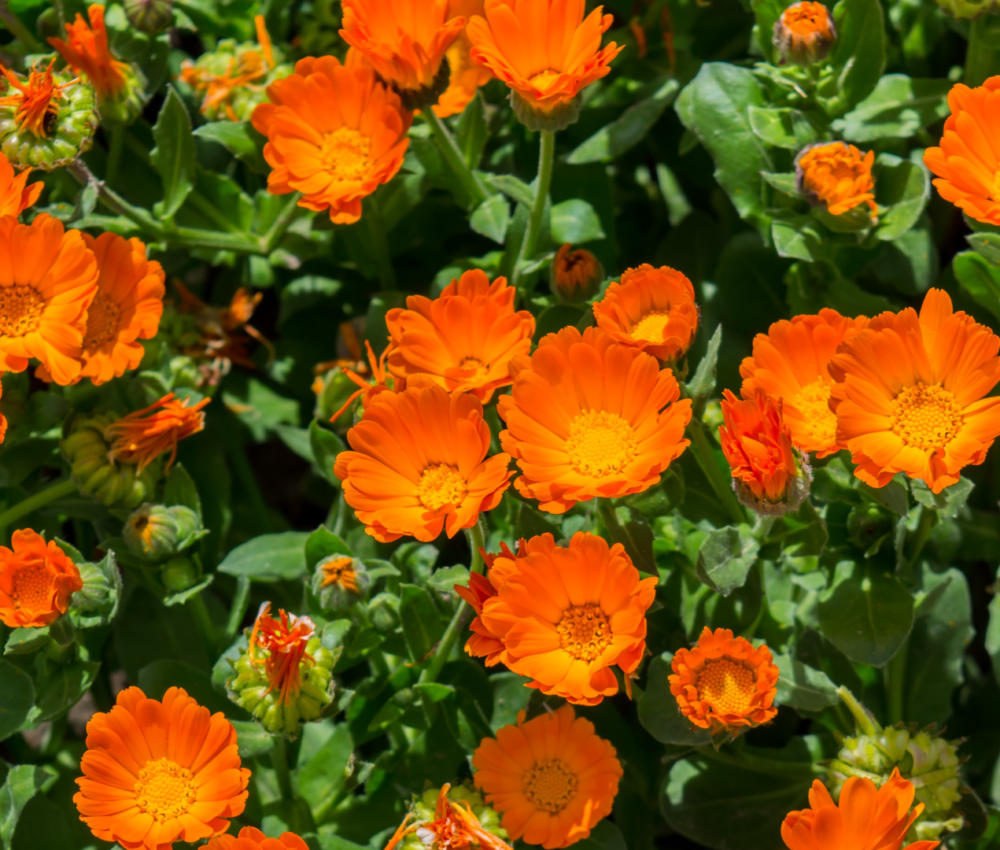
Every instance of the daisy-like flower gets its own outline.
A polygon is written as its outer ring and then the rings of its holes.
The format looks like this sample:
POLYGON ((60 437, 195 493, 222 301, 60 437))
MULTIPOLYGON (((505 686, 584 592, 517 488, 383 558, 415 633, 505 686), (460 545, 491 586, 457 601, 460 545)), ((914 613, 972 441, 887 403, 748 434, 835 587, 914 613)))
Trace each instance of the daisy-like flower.
POLYGON ((597 325, 619 343, 636 347, 664 361, 673 361, 683 356, 690 346, 697 331, 699 315, 692 283, 684 274, 668 267, 655 268, 647 263, 623 273, 620 282, 610 284, 603 298, 594 304, 594 313, 597 325))
POLYGON ((87 312, 97 292, 98 270, 96 260, 79 231, 66 231, 62 223, 46 214, 40 214, 28 225, 20 224, 14 216, 0 217, 0 245, 3 249, 0 258, 0 369, 18 372, 26 369, 30 358, 38 358, 50 378, 60 385, 72 384, 79 376, 87 312))
POLYGON ((177 400, 172 392, 148 407, 129 414, 111 423, 105 431, 104 437, 110 444, 109 456, 111 460, 137 465, 139 473, 164 452, 171 452, 165 469, 170 467, 175 460, 179 441, 204 429, 204 414, 202 410, 212 399, 206 398, 189 407, 189 399, 177 400))
POLYGON ((911 308, 877 316, 833 357, 829 373, 837 381, 831 393, 831 405, 836 413, 838 443, 851 451, 857 477, 874 487, 883 487, 899 472, 924 480, 935 493, 958 481, 963 466, 981 464, 1000 431, 1000 397, 986 397, 1000 380, 1000 338, 964 312, 953 312, 951 298, 942 290, 930 289, 919 314, 911 308))
MULTIPOLYGON (((888 781, 879 788, 868 777, 851 777, 845 782, 837 805, 820 779, 814 781, 809 793, 810 809, 789 812, 781 827, 782 839, 789 850, 841 850, 846 847, 856 850, 900 850, 911 826, 924 809, 922 802, 911 809, 915 794, 914 785, 901 777, 897 767, 888 781)), ((905 850, 933 850, 941 842, 923 840, 908 844, 905 850)))
POLYGON ((761 389, 770 397, 783 400, 783 419, 790 430, 793 445, 820 458, 833 454, 840 450, 836 438, 836 417, 829 407, 830 393, 834 382, 829 371, 830 363, 840 344, 869 323, 864 315, 850 320, 831 309, 825 308, 816 315, 803 315, 773 323, 766 334, 758 334, 753 340, 753 355, 744 359, 740 367, 742 395, 751 399, 756 389, 761 389))
MULTIPOLYGON (((482 66, 474 62, 471 57, 472 44, 464 28, 446 52, 446 58, 450 72, 448 86, 431 108, 440 119, 461 113, 475 96, 479 88, 493 78, 492 74, 482 66)), ((462 16, 468 24, 472 15, 484 15, 484 0, 451 0, 450 14, 455 17, 462 16)))
POLYGON ((403 850, 466 850, 477 847, 481 850, 513 850, 502 837, 507 833, 498 826, 496 812, 484 805, 480 795, 461 786, 453 790, 448 783, 438 789, 432 812, 427 812, 426 799, 434 789, 429 789, 416 803, 412 811, 408 813, 384 849, 392 850, 402 842, 403 850), (483 821, 491 822, 498 835, 488 829, 483 821))
POLYGON ((585 249, 572 250, 572 246, 567 243, 559 248, 552 263, 550 275, 550 289, 561 301, 572 302, 586 301, 596 294, 604 278, 604 270, 601 263, 594 254, 585 249))
POLYGON ((258 105, 252 114, 253 127, 268 138, 263 155, 272 169, 267 181, 271 194, 303 193, 298 205, 314 211, 328 211, 334 224, 353 224, 361 217, 361 201, 398 173, 409 141, 406 135, 412 119, 403 108, 398 95, 381 83, 372 67, 364 66, 352 50, 344 66, 333 56, 300 59, 294 73, 273 83, 266 89, 271 102, 258 105))
POLYGON ((26 209, 36 203, 44 187, 44 183, 40 180, 28 186, 27 181, 31 172, 31 168, 26 168, 16 175, 14 169, 5 155, 0 151, 0 216, 10 216, 17 217, 26 209))
POLYGON ((352 450, 338 454, 334 471, 343 483, 344 497, 371 536, 382 542, 391 542, 406 534, 428 543, 438 537, 443 529, 451 537, 476 523, 480 512, 494 509, 509 484, 509 455, 502 453, 486 458, 490 443, 490 428, 483 419, 481 402, 465 392, 450 394, 437 385, 378 395, 364 412, 361 422, 349 431, 347 438, 352 450))
POLYGON ((121 691, 111 712, 95 714, 87 725, 87 749, 81 760, 82 777, 75 779, 80 789, 73 798, 83 820, 99 840, 118 843, 126 850, 168 850, 174 842, 193 843, 225 833, 231 824, 228 819, 241 815, 245 807, 250 770, 241 767, 235 729, 221 712, 213 715, 180 688, 168 688, 161 701, 147 698, 139 688, 131 687, 121 691))
POLYGON ((0 621, 11 628, 42 627, 50 624, 67 611, 72 594, 82 589, 83 584, 78 568, 54 541, 46 542, 42 536, 31 529, 24 529, 13 532, 10 548, 0 546, 0 621))
POLYGON ((831 13, 823 3, 812 0, 802 0, 791 5, 785 9, 773 27, 772 42, 782 60, 805 66, 812 64, 826 58, 836 39, 836 31, 831 13))
POLYGON ((515 291, 502 276, 491 283, 483 270, 469 270, 454 280, 433 300, 421 295, 407 296, 407 308, 393 308, 385 315, 391 344, 387 365, 395 377, 409 379, 421 374, 428 376, 438 385, 455 392, 470 392, 485 402, 489 401, 494 391, 511 383, 509 364, 513 357, 529 353, 536 321, 529 311, 514 311, 515 291))
POLYGON ((214 837, 206 846, 206 850, 309 850, 307 843, 297 834, 290 832, 285 832, 276 838, 270 838, 258 829, 251 827, 243 827, 237 835, 227 834, 214 837))
POLYGON ((682 437, 691 417, 691 400, 679 400, 679 388, 671 370, 637 348, 620 345, 600 329, 568 327, 544 337, 532 356, 522 355, 511 360, 512 392, 498 399, 498 412, 508 428, 500 433, 502 448, 516 458, 522 473, 514 486, 523 497, 539 500, 540 510, 563 514, 576 503, 598 497, 613 498, 643 491, 658 483, 662 474, 690 443, 682 437))
POLYGON ((671 692, 677 701, 680 712, 695 726, 717 733, 737 734, 742 730, 769 722, 777 715, 777 708, 773 706, 779 672, 768 646, 755 647, 742 637, 735 637, 730 629, 716 629, 714 633, 706 626, 693 649, 680 648, 672 659, 673 674, 669 678, 671 692))
POLYGON ((830 215, 841 215, 862 204, 867 204, 873 217, 878 214, 878 206, 874 199, 874 179, 872 173, 875 155, 873 150, 863 154, 855 146, 839 141, 812 145, 800 151, 795 161, 797 189, 815 206, 825 206, 830 215))
POLYGON ((525 722, 525 712, 519 712, 517 725, 507 725, 498 730, 496 739, 485 738, 472 756, 475 785, 483 790, 487 801, 502 815, 502 825, 512 839, 522 839, 529 844, 540 845, 548 850, 565 847, 588 837, 599 821, 610 814, 623 772, 614 747, 595 733, 594 725, 588 720, 576 717, 573 708, 568 705, 525 722))

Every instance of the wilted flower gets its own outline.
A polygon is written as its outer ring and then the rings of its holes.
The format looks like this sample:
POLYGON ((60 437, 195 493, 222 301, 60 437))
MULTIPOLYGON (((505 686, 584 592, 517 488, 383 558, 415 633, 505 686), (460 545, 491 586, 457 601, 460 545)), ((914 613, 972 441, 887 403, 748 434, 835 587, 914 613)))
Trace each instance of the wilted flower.
POLYGON ((5 155, 0 152, 0 216, 18 216, 26 209, 36 203, 44 187, 44 183, 40 180, 27 186, 27 181, 31 172, 31 168, 26 168, 16 175, 14 169, 5 155))
POLYGON ((41 627, 51 624, 67 611, 72 594, 84 588, 79 569, 54 541, 46 542, 42 536, 30 528, 13 532, 10 549, 0 545, 0 620, 10 628, 41 627))
POLYGON ((174 393, 170 393, 148 407, 129 414, 111 423, 105 431, 105 438, 112 443, 108 458, 136 464, 140 473, 154 460, 167 451, 171 453, 166 465, 168 470, 176 457, 178 441, 203 430, 205 413, 201 412, 211 399, 205 398, 189 407, 189 399, 177 400, 174 393))
POLYGON ((471 850, 478 847, 482 850, 512 850, 505 840, 507 831, 500 827, 498 814, 486 804, 479 793, 464 786, 453 787, 446 783, 440 788, 429 788, 415 802, 411 810, 384 849, 391 850, 398 845, 404 850, 471 850))
POLYGON ((878 215, 878 206, 874 199, 874 182, 872 171, 875 155, 873 150, 863 155, 858 148, 843 142, 830 142, 808 146, 799 153, 795 161, 797 190, 814 206, 824 206, 831 215, 840 215, 862 204, 867 204, 873 217, 878 215))
POLYGON ((149 560, 158 560, 174 554, 184 548, 191 537, 201 531, 201 523, 195 511, 183 505, 168 506, 145 503, 132 513, 126 521, 123 530, 123 537, 131 552, 136 555, 149 560))
POLYGON ((572 250, 572 246, 567 243, 559 248, 550 268, 550 288, 553 294, 562 301, 571 303, 587 301, 597 293, 604 278, 604 270, 599 260, 589 251, 585 249, 572 250))
POLYGON ((803 0, 787 7, 774 25, 772 42, 782 61, 790 61, 798 65, 806 66, 825 59, 834 44, 837 35, 832 16, 824 3, 813 0, 803 0))

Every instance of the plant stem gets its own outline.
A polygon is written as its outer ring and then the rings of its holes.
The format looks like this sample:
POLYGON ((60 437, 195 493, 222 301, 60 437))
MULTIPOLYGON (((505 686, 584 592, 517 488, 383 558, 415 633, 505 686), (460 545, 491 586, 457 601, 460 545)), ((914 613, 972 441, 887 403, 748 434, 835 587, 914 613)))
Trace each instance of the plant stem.
POLYGON ((837 693, 844 705, 846 705, 854 719, 854 724, 862 734, 872 736, 881 732, 882 728, 867 712, 849 689, 844 686, 837 687, 837 693))
POLYGON ((274 739, 274 746, 270 753, 272 766, 274 768, 279 789, 284 800, 291 801, 295 798, 292 786, 288 764, 287 743, 284 735, 277 735, 274 739))
POLYGON ((911 568, 915 566, 933 528, 936 514, 933 510, 923 505, 921 510, 921 514, 918 526, 913 539, 911 554, 908 563, 911 568))
POLYGON ((248 577, 240 576, 237 580, 237 585, 226 626, 223 635, 223 650, 231 644, 236 637, 241 623, 246 613, 249 601, 251 583, 248 577))
POLYGON ((105 177, 104 182, 109 186, 117 183, 118 176, 124 144, 124 137, 125 131, 124 127, 120 125, 116 125, 109 130, 109 146, 105 171, 105 177))
POLYGON ((191 205, 223 230, 232 233, 243 233, 238 226, 237 226, 218 209, 212 202, 193 189, 189 194, 187 198, 191 205))
POLYGON ((471 552, 470 568, 470 572, 482 573, 484 570, 484 562, 480 550, 485 548, 485 536, 483 528, 484 519, 480 517, 476 524, 465 532, 467 537, 471 552))
POLYGON ((554 162, 555 132, 544 130, 540 132, 539 160, 538 173, 535 185, 535 197, 517 261, 512 276, 511 284, 518 292, 523 282, 523 268, 535 255, 544 217, 554 162))
POLYGON ((904 691, 908 654, 909 638, 907 638, 884 668, 883 674, 886 693, 886 707, 888 726, 904 720, 904 691))
POLYGON ((813 776, 825 774, 825 769, 812 763, 786 762, 765 758, 747 753, 745 749, 737 756, 723 750, 717 750, 711 745, 702 745, 695 748, 698 753, 710 760, 763 774, 782 777, 799 776, 813 776))
POLYGON ((76 492, 77 487, 72 479, 68 478, 51 485, 47 488, 28 497, 0 513, 0 530, 28 514, 45 506, 58 499, 76 492))
MULTIPOLYGON (((29 53, 37 53, 42 51, 43 47, 19 18, 9 7, 7 0, 0 0, 0 18, 12 34, 29 53)), ((61 13, 61 4, 56 7, 61 13)))
POLYGON ((274 221, 264 237, 264 249, 262 253, 266 255, 273 251, 294 220, 298 212, 298 201, 301 196, 299 192, 293 193, 285 207, 274 221))
POLYGON ((739 524, 746 522, 746 514, 732 490, 731 476, 727 476, 715 458, 703 424, 700 420, 692 419, 687 429, 687 435, 691 442, 690 449, 726 511, 734 523, 739 524))
POLYGON ((82 159, 77 159, 68 165, 67 169, 81 185, 94 185, 99 193, 99 198, 106 207, 114 212, 131 220, 146 233, 158 239, 164 238, 166 229, 145 209, 134 207, 110 189, 103 181, 99 181, 82 159))
POLYGON ((430 128, 446 161, 468 191, 473 200, 473 207, 477 207, 492 194, 483 181, 468 165, 454 138, 446 126, 430 107, 422 110, 421 115, 430 128))

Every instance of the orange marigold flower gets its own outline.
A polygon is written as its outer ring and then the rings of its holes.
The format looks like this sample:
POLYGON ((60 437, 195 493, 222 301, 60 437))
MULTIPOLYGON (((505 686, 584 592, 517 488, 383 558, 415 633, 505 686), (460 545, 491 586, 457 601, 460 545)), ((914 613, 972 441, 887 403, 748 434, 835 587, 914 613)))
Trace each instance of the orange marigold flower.
POLYGON ((276 691, 282 704, 287 704, 297 698, 301 688, 301 666, 303 661, 312 661, 306 650, 308 643, 315 633, 315 624, 308 616, 296 617, 281 609, 277 618, 270 614, 270 602, 264 602, 260 608, 248 642, 248 655, 252 663, 262 665, 269 682, 267 693, 276 691), (257 655, 262 652, 266 653, 262 658, 257 655))
POLYGON ((874 161, 874 150, 864 154, 856 147, 843 142, 832 142, 812 145, 802 150, 795 159, 797 189, 815 206, 824 205, 831 215, 840 215, 862 204, 867 204, 873 216, 877 216, 878 206, 874 200, 872 168, 874 161))
POLYGON ((168 850, 174 842, 193 843, 225 833, 230 825, 229 819, 244 812, 250 770, 241 767, 235 729, 221 712, 213 715, 181 689, 171 686, 160 701, 147 698, 139 688, 131 687, 121 691, 111 712, 95 714, 87 725, 87 749, 81 761, 83 776, 75 779, 81 790, 73 797, 81 818, 99 840, 118 843, 126 850, 168 850))
POLYGON ((857 477, 872 486, 883 487, 899 472, 924 480, 935 493, 959 480, 962 467, 981 464, 1000 431, 1000 397, 986 397, 1000 380, 1000 338, 964 312, 953 312, 951 298, 942 290, 930 289, 919 314, 910 307, 898 313, 883 313, 841 346, 829 369, 836 383, 831 393, 831 405, 836 413, 838 443, 851 451, 857 477))
POLYGON ((436 539, 444 528, 449 538, 476 523, 480 512, 494 508, 509 485, 509 455, 500 453, 486 460, 490 442, 490 430, 483 418, 481 402, 467 393, 449 394, 437 385, 378 395, 365 411, 361 421, 348 432, 347 439, 353 450, 338 454, 334 471, 343 483, 344 497, 366 527, 366 532, 381 542, 391 542, 406 534, 426 542, 436 539))
POLYGON ((671 661, 673 674, 669 677, 671 692, 676 698, 680 712, 695 726, 711 730, 713 734, 724 732, 738 734, 741 729, 767 723, 777 715, 777 708, 773 706, 779 672, 768 647, 764 645, 754 648, 750 642, 727 629, 711 630, 706 626, 693 649, 680 648, 671 661))
POLYGON ((54 541, 46 542, 41 535, 30 529, 21 529, 12 534, 11 548, 0 546, 0 620, 10 628, 41 627, 51 624, 67 611, 72 594, 82 589, 83 585, 78 568, 54 541))
POLYGON ((115 98, 121 95, 128 85, 128 65, 115 59, 109 48, 107 32, 104 20, 105 10, 103 5, 93 4, 88 7, 89 27, 80 14, 76 15, 74 22, 65 25, 69 41, 53 37, 47 40, 61 55, 75 72, 85 74, 100 98, 115 98))
MULTIPOLYGON (((488 70, 472 61, 471 54, 472 44, 465 27, 447 50, 446 57, 450 72, 448 87, 440 96, 437 103, 431 107, 437 116, 442 118, 461 113, 476 95, 478 88, 491 80, 493 76, 488 70)), ((450 14, 463 17, 467 23, 473 15, 484 15, 484 0, 451 0, 450 14)))
POLYGON ((515 288, 508 286, 506 278, 499 277, 491 283, 482 270, 469 270, 451 282, 435 300, 419 295, 407 296, 407 308, 393 308, 385 315, 391 343, 387 366, 396 377, 409 379, 418 374, 427 375, 438 385, 455 392, 470 392, 485 402, 489 401, 495 389, 509 385, 512 381, 508 367, 513 357, 529 353, 536 321, 529 311, 514 311, 515 288))
POLYGON ((399 96, 380 82, 372 68, 363 65, 349 54, 347 65, 342 65, 336 57, 304 58, 297 63, 294 73, 273 83, 267 90, 271 103, 257 105, 252 116, 253 127, 268 138, 263 155, 272 169, 267 181, 271 194, 303 193, 298 205, 314 211, 328 210, 332 221, 341 224, 355 223, 362 214, 361 201, 398 173, 409 141, 406 135, 412 119, 402 107, 399 96))
POLYGON ((109 457, 114 460, 137 464, 139 472, 167 450, 171 453, 166 468, 169 469, 176 457, 178 441, 203 430, 205 414, 201 411, 212 399, 206 398, 189 407, 189 399, 177 400, 174 393, 170 393, 148 407, 129 414, 111 423, 105 431, 105 438, 111 445, 109 457))
POLYGON ((46 214, 39 214, 30 225, 20 224, 13 215, 0 218, 0 369, 19 372, 26 369, 30 358, 38 358, 48 376, 58 384, 66 385, 75 381, 80 374, 83 337, 86 330, 87 312, 97 292, 98 270, 96 260, 78 230, 66 231, 62 223, 46 214))
POLYGON ((805 66, 822 60, 828 55, 836 39, 836 31, 831 13, 823 3, 812 0, 802 0, 791 5, 785 9, 773 27, 772 42, 782 60, 805 66))
POLYGON ((684 274, 668 267, 655 268, 647 263, 622 274, 620 283, 610 284, 603 298, 594 304, 594 312, 597 325, 622 344, 638 347, 661 360, 675 360, 684 355, 692 343, 698 327, 698 312, 693 285, 684 274))
POLYGON ((501 641, 505 649, 499 659, 512 671, 533 679, 529 686, 562 697, 575 704, 595 705, 618 692, 618 682, 611 668, 618 666, 627 676, 635 671, 645 651, 646 613, 654 598, 657 578, 642 579, 620 543, 610 547, 602 537, 578 531, 566 548, 555 546, 550 534, 529 542, 527 551, 512 561, 498 556, 490 573, 501 572, 502 582, 491 576, 496 595, 483 601, 480 618, 487 631, 501 641))
POLYGON ((793 445, 820 458, 833 454, 840 450, 836 437, 836 418, 829 406, 830 393, 834 382, 829 372, 830 362, 838 347, 844 340, 868 325, 868 317, 847 318, 832 309, 824 308, 816 315, 802 315, 773 323, 766 334, 758 334, 753 341, 753 355, 744 359, 740 367, 743 398, 751 398, 758 387, 769 396, 783 400, 783 418, 791 433, 793 445))
POLYGON ((309 850, 307 843, 299 836, 291 832, 284 832, 277 838, 269 838, 261 831, 253 827, 243 827, 237 836, 229 834, 220 835, 214 838, 206 845, 205 850, 309 850))
POLYGON ((62 97, 63 90, 79 81, 73 80, 60 86, 55 83, 52 69, 55 62, 54 57, 44 71, 39 71, 33 66, 28 75, 27 80, 23 81, 5 67, 0 68, 8 83, 17 92, 0 98, 0 105, 10 105, 16 107, 14 119, 19 128, 25 128, 38 138, 48 138, 51 124, 58 113, 58 102, 62 97))
POLYGON ((596 294, 604 278, 604 270, 601 263, 594 254, 585 249, 572 250, 572 246, 568 243, 562 245, 558 250, 552 264, 550 276, 550 287, 554 295, 564 301, 572 302, 588 300, 596 294))
POLYGON ((321 583, 322 587, 338 586, 348 591, 355 593, 359 592, 353 558, 345 556, 331 559, 320 564, 323 575, 321 583))
POLYGON ((598 736, 590 720, 576 717, 573 707, 566 705, 549 714, 543 714, 525 722, 525 712, 519 712, 517 725, 507 725, 498 730, 496 738, 485 738, 471 757, 476 770, 473 779, 491 805, 503 815, 501 824, 512 840, 523 838, 526 843, 543 846, 547 850, 564 847, 586 838, 599 821, 610 814, 623 771, 612 744, 598 736))
POLYGON ((661 368, 656 359, 638 349, 617 344, 601 329, 568 327, 543 338, 534 354, 515 357, 511 362, 512 392, 498 399, 498 412, 508 426, 500 435, 502 447, 515 458, 523 474, 513 482, 521 496, 539 500, 540 510, 563 514, 576 503, 598 497, 612 498, 642 492, 658 483, 661 475, 690 443, 682 436, 691 416, 691 400, 679 400, 679 387, 670 368, 661 368))
POLYGON ((31 172, 30 168, 25 169, 16 175, 13 167, 5 155, 0 152, 0 216, 17 216, 26 209, 36 203, 44 187, 44 183, 39 181, 27 186, 27 180, 31 172))
MULTIPOLYGON (((916 792, 912 783, 900 776, 898 768, 894 768, 891 777, 879 789, 868 777, 850 777, 845 783, 840 795, 839 806, 835 804, 828 790, 820 780, 815 780, 809 792, 810 809, 789 812, 781 827, 782 839, 789 850, 839 850, 848 846, 853 850, 900 850, 909 829, 925 808, 923 802, 911 809, 916 792)), ((906 850, 933 850, 941 842, 925 840, 908 844, 906 850)))

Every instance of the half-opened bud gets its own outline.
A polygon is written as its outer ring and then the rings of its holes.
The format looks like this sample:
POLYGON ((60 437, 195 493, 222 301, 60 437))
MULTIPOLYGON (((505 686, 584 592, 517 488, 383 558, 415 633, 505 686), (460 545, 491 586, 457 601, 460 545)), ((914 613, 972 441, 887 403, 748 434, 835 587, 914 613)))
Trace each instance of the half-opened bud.
POLYGON ((585 249, 572 250, 572 246, 567 243, 560 247, 550 268, 550 287, 553 294, 562 301, 570 303, 587 301, 597 293, 604 278, 604 268, 595 255, 585 249))
POLYGON ((790 62, 802 66, 811 65, 826 58, 832 48, 837 36, 832 16, 824 3, 804 0, 786 8, 774 26, 772 42, 782 62, 790 62))

